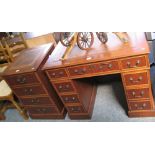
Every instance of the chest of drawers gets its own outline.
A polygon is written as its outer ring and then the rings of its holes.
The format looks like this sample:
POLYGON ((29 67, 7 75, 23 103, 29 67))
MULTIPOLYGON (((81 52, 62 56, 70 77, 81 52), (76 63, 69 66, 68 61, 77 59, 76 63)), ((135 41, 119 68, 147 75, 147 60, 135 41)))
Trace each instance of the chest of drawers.
POLYGON ((38 118, 43 119, 62 119, 65 117, 66 111, 62 103, 53 87, 49 84, 49 80, 47 80, 47 77, 41 69, 44 64, 48 58, 48 57, 52 52, 54 48, 54 44, 48 44, 40 46, 39 46, 35 48, 28 49, 21 53, 21 54, 9 67, 4 74, 4 78, 12 89, 14 93, 18 98, 22 105, 27 111, 30 117, 36 119, 38 118))

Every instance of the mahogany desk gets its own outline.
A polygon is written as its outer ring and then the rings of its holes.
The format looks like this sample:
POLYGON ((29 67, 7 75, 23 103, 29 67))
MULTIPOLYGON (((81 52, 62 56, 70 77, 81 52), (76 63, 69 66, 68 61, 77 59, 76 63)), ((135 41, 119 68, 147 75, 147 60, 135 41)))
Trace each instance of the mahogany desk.
POLYGON ((128 33, 129 43, 123 44, 114 34, 110 33, 108 35, 108 41, 106 45, 101 44, 97 38, 94 39, 94 43, 92 47, 89 51, 80 50, 76 45, 68 56, 66 60, 60 60, 67 48, 59 43, 56 47, 53 52, 49 57, 43 68, 45 71, 52 85, 61 99, 66 108, 71 119, 91 118, 92 113, 95 99, 96 91, 96 86, 92 77, 98 76, 102 76, 110 74, 116 74, 120 72, 128 106, 128 115, 131 117, 155 116, 155 110, 150 78, 150 71, 148 55, 149 55, 149 48, 147 43, 145 37, 144 33, 128 33))

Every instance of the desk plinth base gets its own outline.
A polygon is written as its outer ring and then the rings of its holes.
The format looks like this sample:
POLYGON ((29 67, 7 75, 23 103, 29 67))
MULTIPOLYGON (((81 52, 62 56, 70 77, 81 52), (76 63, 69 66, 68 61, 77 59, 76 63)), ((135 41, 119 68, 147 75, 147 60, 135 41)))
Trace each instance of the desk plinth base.
POLYGON ((93 88, 89 103, 88 112, 84 113, 70 114, 69 115, 70 119, 91 119, 94 107, 96 94, 97 90, 97 86, 95 85, 94 84, 93 88))
POLYGON ((128 114, 129 117, 155 117, 155 109, 151 110, 145 110, 141 111, 143 110, 139 111, 129 111, 128 114))
POLYGON ((67 113, 67 111, 64 107, 62 111, 60 114, 29 114, 29 116, 33 119, 64 119, 67 113))

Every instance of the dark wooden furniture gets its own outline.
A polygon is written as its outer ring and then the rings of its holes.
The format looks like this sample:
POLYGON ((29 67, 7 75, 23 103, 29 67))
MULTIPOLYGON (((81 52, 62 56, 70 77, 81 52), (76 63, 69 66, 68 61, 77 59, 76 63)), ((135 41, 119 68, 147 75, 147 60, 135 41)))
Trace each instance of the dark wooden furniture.
POLYGON ((68 56, 66 60, 61 59, 64 54, 66 47, 65 47, 59 43, 47 61, 43 68, 45 71, 52 85, 61 99, 67 110, 71 119, 91 118, 96 92, 96 86, 92 77, 101 76, 111 74, 115 74, 120 73, 121 75, 124 88, 128 105, 128 115, 131 117, 155 116, 155 109, 151 86, 150 75, 149 58, 148 60, 149 49, 148 45, 146 41, 144 33, 128 33, 129 42, 124 44, 113 34, 109 32, 108 36, 109 40, 105 45, 100 42, 97 38, 94 39, 94 43, 92 47, 89 51, 80 50, 76 45, 68 56))
POLYGON ((22 52, 17 58, 8 68, 5 72, 3 76, 3 77, 7 82, 12 89, 14 93, 19 99, 23 106, 28 112, 30 117, 33 118, 39 118, 44 119, 46 118, 51 119, 61 119, 65 117, 66 111, 61 101, 53 88, 50 84, 45 74, 41 70, 42 67, 48 58, 49 54, 51 54, 54 48, 54 44, 50 44, 46 44, 35 48, 28 49, 22 52))

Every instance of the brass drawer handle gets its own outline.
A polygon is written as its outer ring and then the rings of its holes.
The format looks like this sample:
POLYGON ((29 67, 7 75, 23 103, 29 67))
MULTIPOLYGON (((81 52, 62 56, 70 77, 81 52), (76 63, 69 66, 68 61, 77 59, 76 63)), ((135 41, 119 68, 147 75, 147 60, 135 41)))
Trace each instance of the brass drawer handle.
POLYGON ((37 104, 41 101, 38 99, 33 99, 32 98, 31 103, 35 103, 33 104, 37 103, 37 104))
POLYGON ((62 85, 61 86, 60 84, 59 89, 62 89, 62 85))
POLYGON ((24 92, 28 94, 30 94, 34 91, 33 90, 32 88, 28 89, 25 89, 24 92))
POLYGON ((139 110, 140 110, 144 109, 147 105, 148 104, 144 103, 142 105, 138 107, 138 104, 134 104, 135 107, 139 110))
POLYGON ((64 74, 62 70, 60 73, 59 71, 59 75, 63 75, 64 74))
POLYGON ((56 74, 57 73, 52 73, 52 76, 55 76, 56 74))

